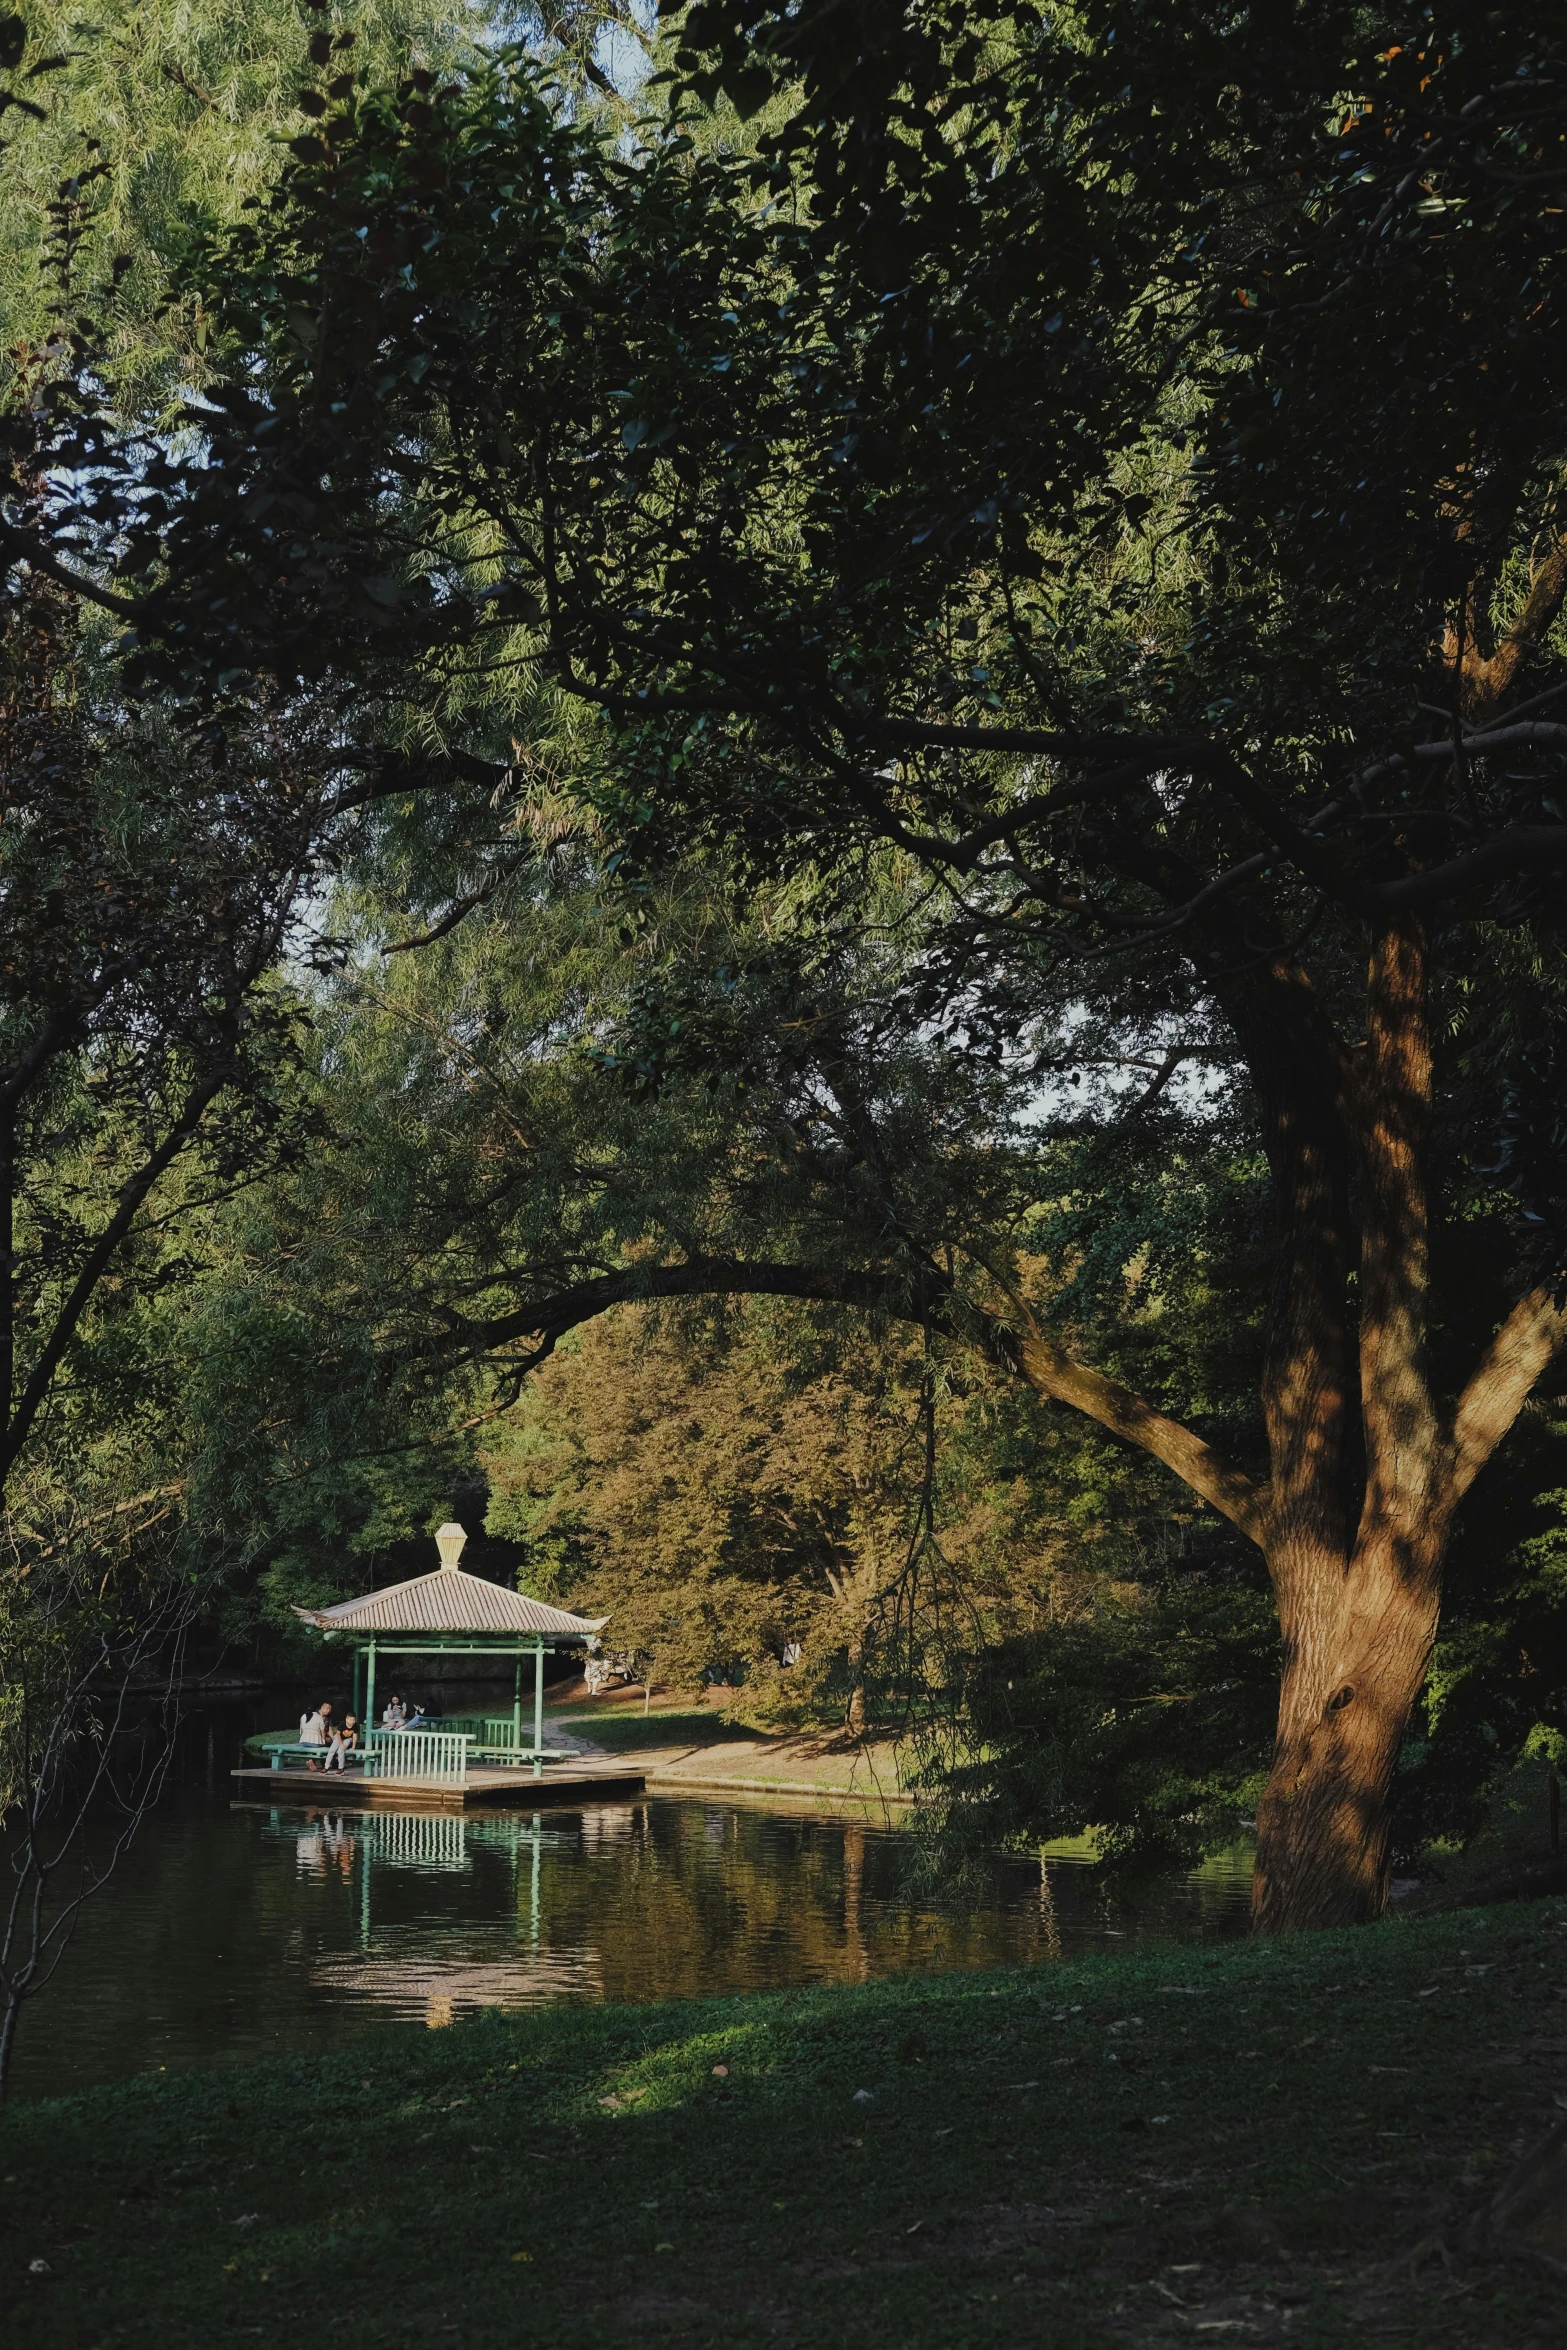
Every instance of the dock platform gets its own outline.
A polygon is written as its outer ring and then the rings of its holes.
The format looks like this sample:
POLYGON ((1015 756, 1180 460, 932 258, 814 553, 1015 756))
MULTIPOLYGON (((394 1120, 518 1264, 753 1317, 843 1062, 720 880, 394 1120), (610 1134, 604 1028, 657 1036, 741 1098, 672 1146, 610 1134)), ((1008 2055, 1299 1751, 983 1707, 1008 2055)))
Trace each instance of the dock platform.
POLYGON ((237 1793, 246 1802, 264 1798, 285 1803, 329 1803, 334 1810, 465 1811, 498 1805, 532 1810, 624 1798, 645 1792, 645 1772, 615 1763, 584 1763, 548 1768, 535 1778, 529 1770, 513 1767, 469 1767, 466 1786, 443 1786, 364 1776, 361 1772, 312 1772, 304 1768, 240 1767, 230 1774, 245 1785, 237 1793))

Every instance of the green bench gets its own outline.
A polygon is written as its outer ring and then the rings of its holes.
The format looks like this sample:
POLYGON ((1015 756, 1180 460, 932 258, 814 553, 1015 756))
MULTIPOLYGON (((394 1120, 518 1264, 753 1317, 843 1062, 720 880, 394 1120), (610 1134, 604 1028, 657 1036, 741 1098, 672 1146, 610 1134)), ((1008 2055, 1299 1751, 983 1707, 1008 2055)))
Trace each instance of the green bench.
MULTIPOLYGON (((306 1744, 293 1739, 263 1738, 247 1741, 248 1746, 269 1756, 271 1769, 277 1770, 283 1768, 285 1756, 324 1763, 331 1744, 306 1744)), ((350 1767, 362 1767, 366 1759, 364 1748, 350 1749, 345 1760, 350 1767)))
MULTIPOLYGON (((445 1732, 469 1736, 468 1760, 491 1765, 516 1766, 571 1759, 566 1750, 533 1747, 526 1727, 520 1734, 511 1716, 465 1716, 427 1717, 416 1735, 445 1732)), ((304 1744, 285 1732, 255 1734, 246 1740, 247 1751, 266 1754, 273 1770, 283 1769, 285 1762, 320 1762, 323 1766, 330 1747, 304 1744)), ((361 1772, 369 1765, 374 1776, 375 1742, 385 1733, 372 1729, 367 1741, 349 1753, 347 1767, 361 1772)))

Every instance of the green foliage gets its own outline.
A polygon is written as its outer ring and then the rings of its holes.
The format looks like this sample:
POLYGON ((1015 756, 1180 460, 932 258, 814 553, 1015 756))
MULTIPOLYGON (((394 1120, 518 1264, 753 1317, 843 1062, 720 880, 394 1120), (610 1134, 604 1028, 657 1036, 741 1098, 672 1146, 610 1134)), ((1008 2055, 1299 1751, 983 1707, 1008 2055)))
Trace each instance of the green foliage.
POLYGON ((488 12, 456 0, 357 0, 348 24, 323 34, 323 22, 289 0, 191 7, 178 0, 112 0, 89 21, 59 0, 31 0, 26 16, 35 74, 47 58, 55 70, 32 86, 43 115, 12 134, 0 247, 0 313, 6 346, 47 339, 50 289, 37 268, 50 208, 66 190, 81 197, 86 233, 79 296, 108 279, 116 256, 126 257, 115 277, 107 327, 117 380, 131 392, 164 396, 207 375, 211 322, 198 299, 171 296, 171 275, 191 252, 273 185, 302 126, 298 93, 312 77, 313 43, 336 40, 338 70, 380 79, 410 62, 444 71, 472 53, 487 28, 488 12))
POLYGON ((1092 1833, 1105 1858, 1143 1862, 1196 1857, 1236 1840, 1255 1808, 1270 1753, 1279 1662, 1277 1620, 1263 1577, 1243 1559, 1204 1568, 1179 1559, 1139 1584, 1113 1586, 1088 1598, 1079 1613, 998 1646, 982 1658, 967 1696, 977 1759, 954 1776, 962 1823, 1013 1840, 1092 1833))
MULTIPOLYGON (((404 83, 330 106, 271 214, 212 263, 245 346, 268 349, 269 381, 219 386, 218 463, 198 497, 148 517, 167 574, 149 607, 214 662, 407 670, 409 695, 458 716, 462 679, 532 658, 616 727, 575 747, 573 780, 607 820, 620 874, 704 849, 852 897, 874 844, 895 842, 929 871, 936 905, 909 1014, 953 1001, 992 1041, 1060 1009, 1068 973, 1121 1049, 1243 1063, 1263 1097, 1293 1055, 1258 962, 1308 939, 1318 1002, 1356 1033, 1363 919, 1396 902, 1382 864, 1407 812, 1442 801, 1397 898, 1522 923, 1551 964, 1554 915, 1528 879, 1535 858, 1559 853, 1549 728, 1446 773, 1444 631, 1473 670, 1521 610, 1530 549, 1554 533, 1562 415, 1538 394, 1558 316, 1562 216, 1522 158, 1555 134, 1556 49, 1529 12, 1456 6, 1424 72, 1424 18, 1392 11, 1374 49, 1358 10, 1315 11, 1309 32, 1266 11, 1193 5, 1170 11, 901 10, 699 8, 678 28, 676 88, 631 156, 591 135, 529 60, 513 56, 444 93, 404 83), (765 76, 778 87, 769 129, 726 145, 694 106, 728 87, 749 113, 765 76), (286 547, 233 536, 233 485, 291 517, 286 547), (382 453, 406 442, 421 454, 386 497, 382 453), (1178 813, 1146 779, 1182 772, 1178 813), (232 591, 204 620, 215 565, 232 591), (292 505, 301 471, 326 486, 292 505)), ((1540 953, 1497 958, 1466 919, 1438 942, 1462 1074, 1443 1089, 1447 1162, 1503 1170, 1526 1245, 1555 1228, 1547 1150, 1563 1023, 1540 953)), ((1520 647, 1548 683, 1560 631, 1552 604, 1520 647)))
POLYGON ((480 1454, 493 1486, 489 1531, 522 1534, 551 1583, 580 1613, 611 1615, 607 1644, 646 1655, 658 1680, 691 1686, 708 1677, 732 1688, 731 1709, 752 1721, 841 1720, 873 1661, 877 1621, 906 1568, 920 1469, 919 1358, 906 1339, 877 1342, 857 1325, 765 1306, 651 1319, 633 1309, 589 1328, 532 1380, 518 1408, 480 1454))

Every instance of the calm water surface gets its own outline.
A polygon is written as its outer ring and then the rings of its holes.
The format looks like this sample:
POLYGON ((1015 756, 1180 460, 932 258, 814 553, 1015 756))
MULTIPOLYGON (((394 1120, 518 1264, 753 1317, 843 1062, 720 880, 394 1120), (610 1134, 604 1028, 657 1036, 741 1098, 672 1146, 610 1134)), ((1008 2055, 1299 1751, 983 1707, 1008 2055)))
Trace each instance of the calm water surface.
POLYGON ((328 2050, 391 2023, 446 2024, 487 2005, 517 2010, 557 2001, 632 2001, 864 1979, 889 1973, 1055 1958, 1155 1939, 1221 1938, 1244 1931, 1251 1864, 1244 1852, 1118 1901, 1090 1870, 1063 1860, 993 1861, 984 1895, 957 1913, 906 1894, 899 1831, 866 1818, 790 1813, 751 1798, 652 1797, 573 1810, 456 1815, 339 1812, 232 1800, 221 1770, 210 1785, 178 1787, 144 1826, 108 1890, 85 1910, 55 1981, 24 2015, 16 2051, 15 2093, 42 2096, 142 2072, 328 2050))

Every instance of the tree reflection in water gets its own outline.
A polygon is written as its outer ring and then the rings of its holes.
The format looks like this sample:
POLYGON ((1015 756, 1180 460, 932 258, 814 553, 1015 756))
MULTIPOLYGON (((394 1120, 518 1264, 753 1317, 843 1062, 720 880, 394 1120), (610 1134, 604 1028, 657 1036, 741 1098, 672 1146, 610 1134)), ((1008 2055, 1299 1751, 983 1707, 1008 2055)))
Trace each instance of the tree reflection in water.
POLYGON ((635 2001, 872 1978, 889 1972, 1037 1961, 1153 1938, 1203 1939, 1245 1930, 1249 1854, 1116 1897, 1093 1871, 1062 1858, 993 1860, 982 1895, 950 1910, 905 1890, 900 1833, 878 1819, 781 1812, 746 1800, 660 1797, 583 1809, 477 1815, 368 1813, 224 1803, 188 1790, 145 1827, 109 1900, 85 1919, 57 1983, 35 2012, 19 2050, 18 2094, 48 2094, 128 2072, 324 2049, 390 2020, 446 2024, 487 2005, 516 2010, 559 2000, 635 2001))

